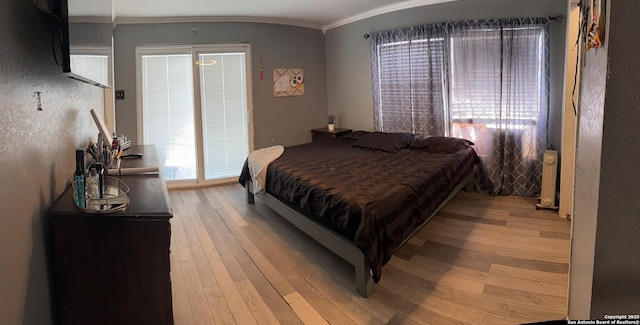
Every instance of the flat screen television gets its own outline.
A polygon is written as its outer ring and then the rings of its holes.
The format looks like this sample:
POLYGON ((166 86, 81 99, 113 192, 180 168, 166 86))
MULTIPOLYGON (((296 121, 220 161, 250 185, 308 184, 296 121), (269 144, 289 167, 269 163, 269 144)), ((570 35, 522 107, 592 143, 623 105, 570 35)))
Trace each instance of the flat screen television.
POLYGON ((53 16, 58 24, 61 49, 61 64, 64 74, 68 77, 101 87, 111 88, 113 84, 113 69, 112 65, 113 59, 113 13, 111 0, 33 0, 40 10, 53 16))

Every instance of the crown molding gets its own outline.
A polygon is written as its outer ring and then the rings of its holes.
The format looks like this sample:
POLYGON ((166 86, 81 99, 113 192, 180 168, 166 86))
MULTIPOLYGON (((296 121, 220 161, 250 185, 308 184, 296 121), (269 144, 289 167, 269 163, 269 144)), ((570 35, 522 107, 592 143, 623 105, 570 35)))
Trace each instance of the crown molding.
POLYGON ((114 27, 119 24, 143 24, 166 23, 201 23, 224 22, 239 22, 262 23, 288 25, 321 30, 325 33, 328 30, 361 20, 376 16, 401 10, 447 2, 459 1, 461 0, 409 0, 374 9, 363 13, 346 18, 324 26, 318 23, 306 21, 278 18, 247 16, 190 16, 184 17, 180 16, 170 17, 119 17, 114 20, 114 27))
POLYGON ((350 17, 333 23, 322 27, 323 32, 326 32, 327 30, 335 28, 351 23, 368 18, 380 15, 401 10, 430 5, 441 3, 451 2, 460 0, 409 0, 375 9, 350 17))
POLYGON ((236 16, 190 16, 188 17, 126 17, 116 18, 114 21, 114 26, 118 24, 145 24, 168 23, 202 23, 225 22, 238 22, 261 23, 275 24, 288 25, 308 28, 322 30, 322 26, 314 23, 296 20, 262 17, 236 16))

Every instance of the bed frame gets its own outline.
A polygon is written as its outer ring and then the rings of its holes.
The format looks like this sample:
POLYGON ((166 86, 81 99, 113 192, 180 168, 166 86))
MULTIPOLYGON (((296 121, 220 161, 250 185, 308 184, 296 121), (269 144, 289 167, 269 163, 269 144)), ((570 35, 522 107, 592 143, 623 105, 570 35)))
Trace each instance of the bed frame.
MULTIPOLYGON (((250 179, 245 184, 247 204, 254 204, 256 196, 271 208, 299 229, 355 267, 355 273, 356 291, 362 296, 366 298, 372 294, 374 289, 374 284, 371 276, 369 263, 362 251, 352 242, 337 234, 333 231, 298 212, 287 205, 275 197, 264 191, 256 195, 251 190, 253 187, 250 179)), ((417 227, 398 248, 402 245, 432 219, 451 199, 457 195, 459 191, 466 187, 466 191, 473 191, 473 171, 459 183, 445 199, 422 224, 417 227)))

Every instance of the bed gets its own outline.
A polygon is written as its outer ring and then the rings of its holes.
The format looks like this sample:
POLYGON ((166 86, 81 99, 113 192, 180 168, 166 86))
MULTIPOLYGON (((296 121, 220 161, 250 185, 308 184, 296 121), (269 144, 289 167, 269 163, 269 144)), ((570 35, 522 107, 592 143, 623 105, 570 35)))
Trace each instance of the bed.
MULTIPOLYGON (((366 298, 373 292, 374 282, 378 282, 382 273, 382 267, 399 247, 432 218, 459 190, 472 183, 474 167, 479 161, 471 142, 463 139, 432 136, 418 136, 402 133, 388 133, 356 131, 347 136, 288 147, 266 167, 266 181, 263 192, 256 196, 290 222, 332 251, 355 266, 357 292, 366 298)), ((238 180, 247 190, 247 203, 254 204, 254 187, 247 161, 238 180)))

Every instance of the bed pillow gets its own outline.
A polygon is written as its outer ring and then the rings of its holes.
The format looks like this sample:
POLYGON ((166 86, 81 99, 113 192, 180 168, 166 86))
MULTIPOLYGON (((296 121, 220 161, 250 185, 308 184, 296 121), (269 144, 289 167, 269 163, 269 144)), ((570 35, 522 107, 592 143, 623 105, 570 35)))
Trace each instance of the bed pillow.
POLYGON ((466 149, 474 143, 465 139, 460 138, 439 136, 425 135, 416 135, 413 142, 409 146, 410 149, 423 149, 431 152, 446 153, 453 153, 463 149, 466 149))
POLYGON ((362 137, 370 133, 371 132, 363 131, 353 131, 341 137, 345 139, 351 139, 358 140, 362 137))
POLYGON ((411 134, 403 133, 393 133, 371 132, 360 137, 357 141, 352 144, 352 146, 384 151, 386 152, 395 153, 403 149, 407 148, 409 144, 413 141, 413 137, 411 134))

